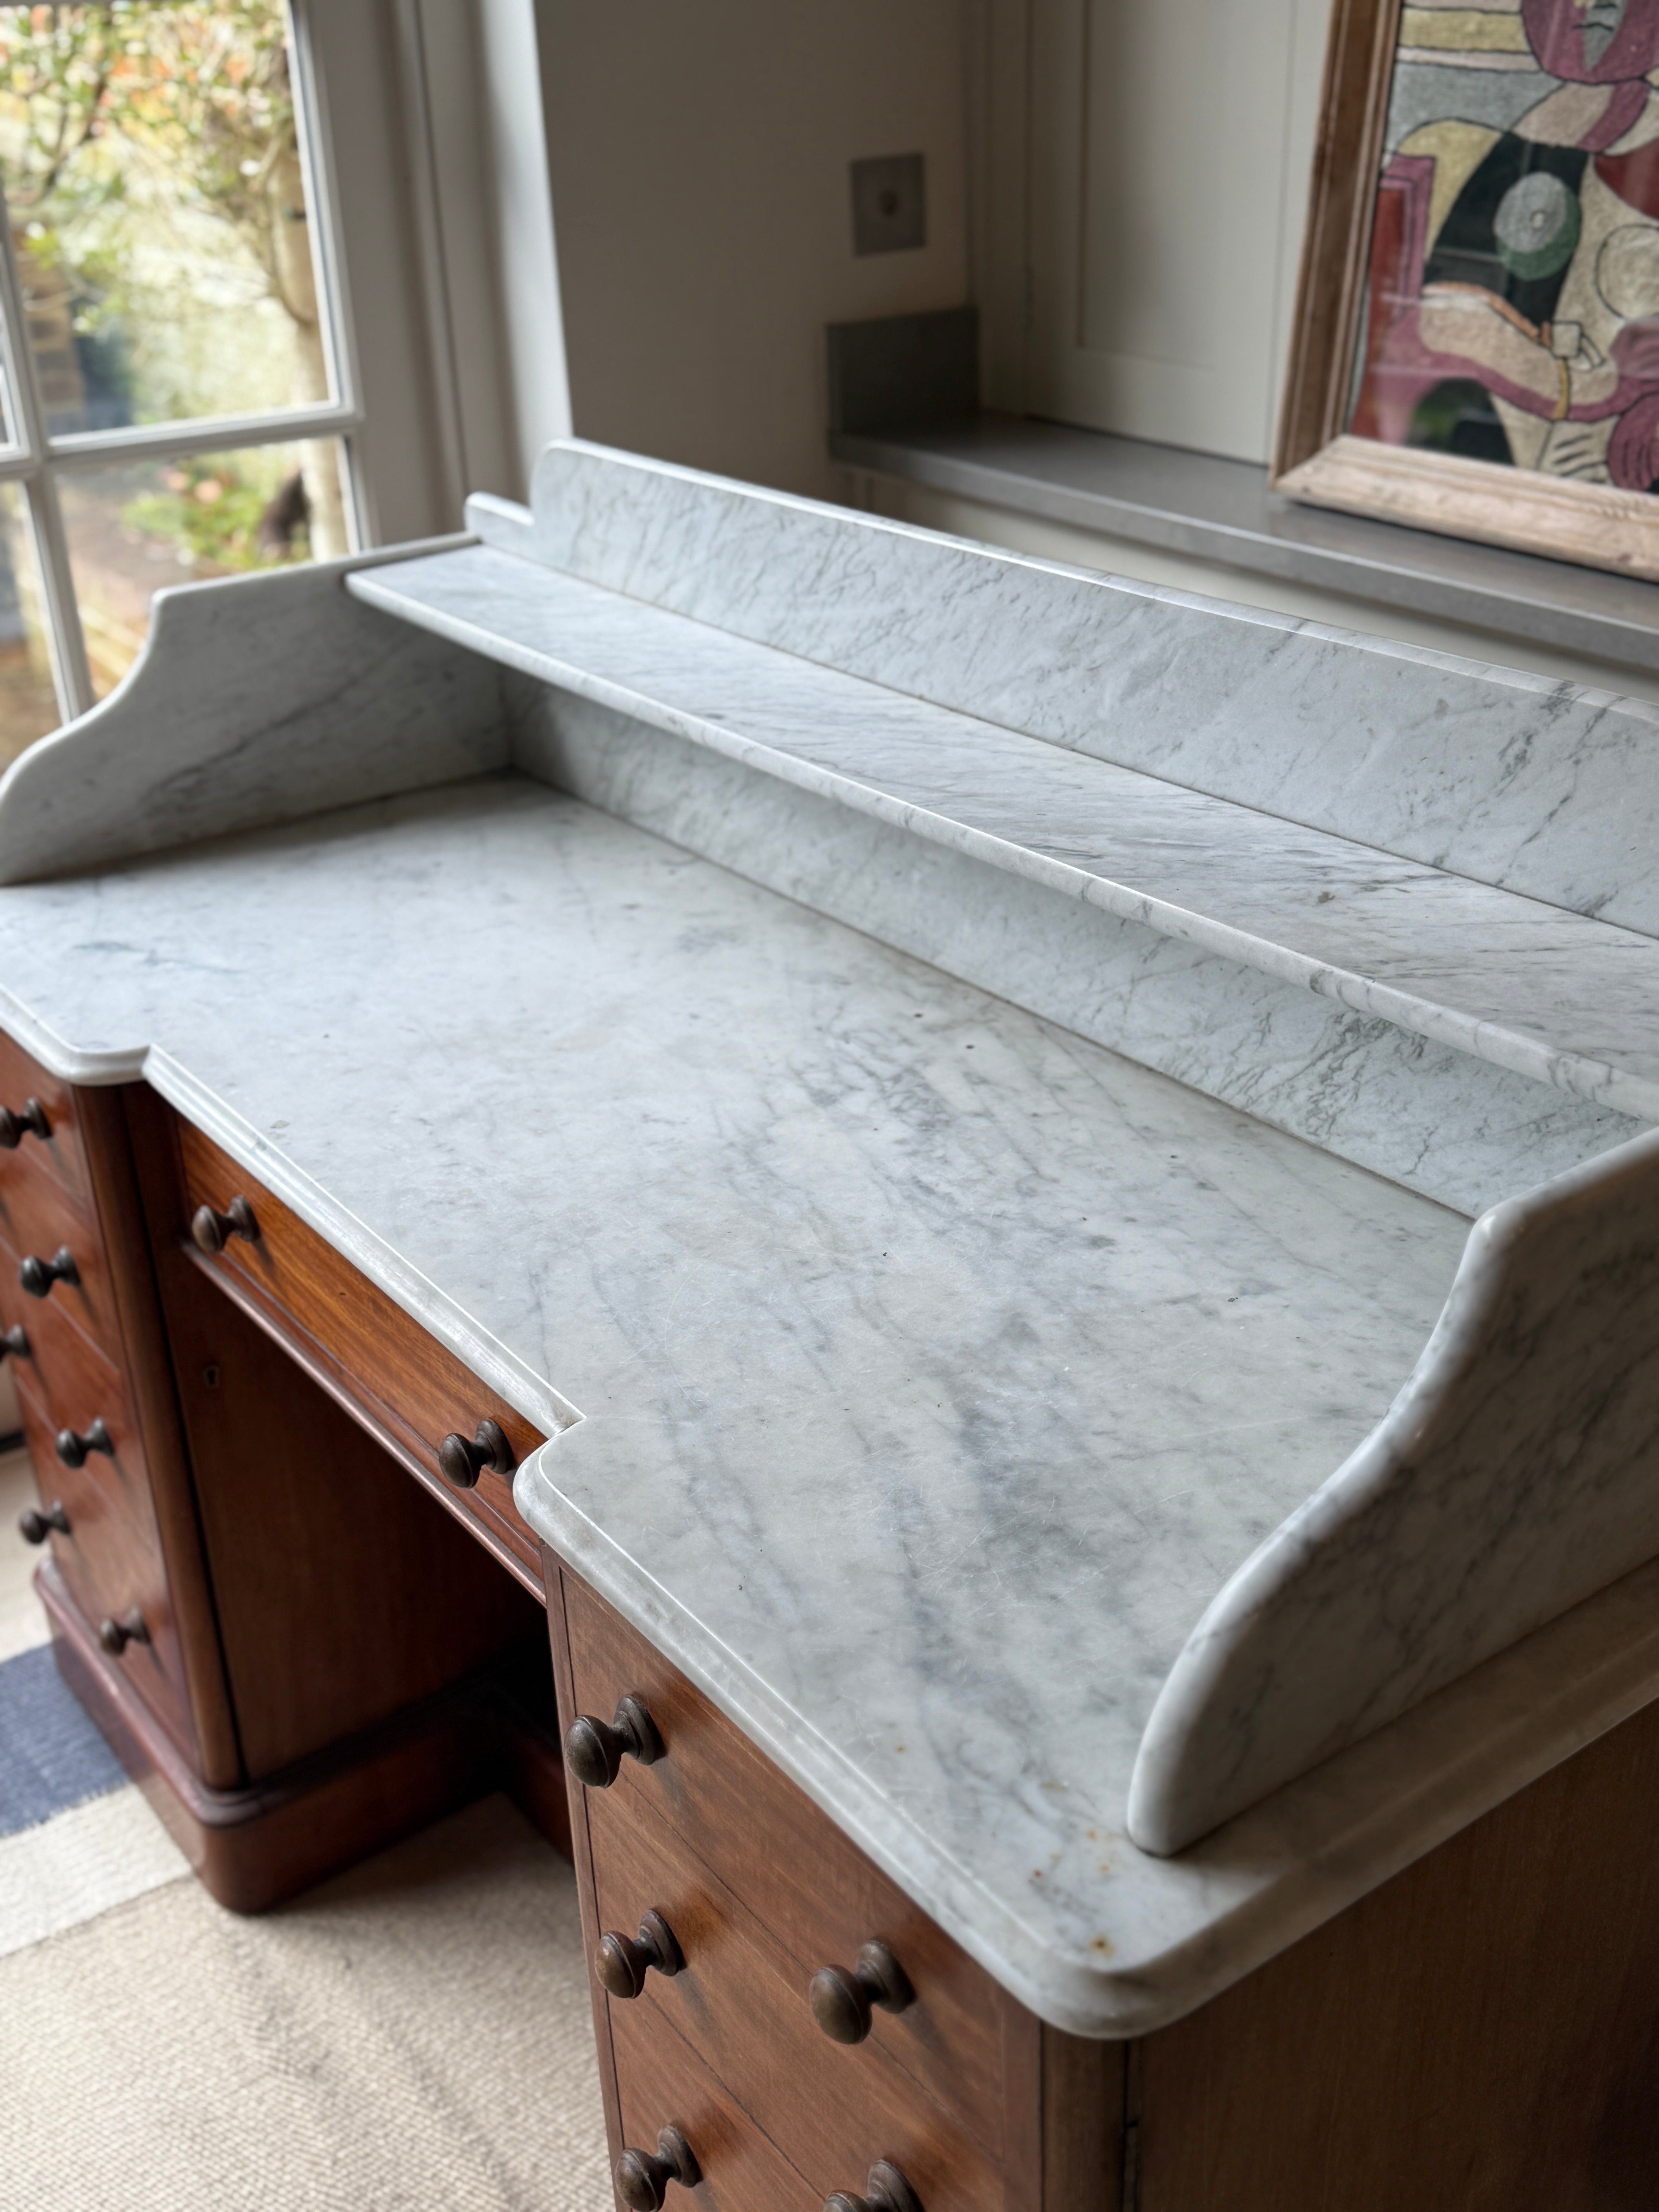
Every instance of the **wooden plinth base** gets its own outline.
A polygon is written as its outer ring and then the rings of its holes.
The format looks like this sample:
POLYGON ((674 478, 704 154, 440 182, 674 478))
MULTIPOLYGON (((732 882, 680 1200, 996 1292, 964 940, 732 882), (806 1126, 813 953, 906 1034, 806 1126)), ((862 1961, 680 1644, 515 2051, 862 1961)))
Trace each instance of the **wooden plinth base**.
POLYGON ((254 1785, 224 1791, 204 1785, 96 1638, 49 1560, 36 1573, 35 1586, 48 1615, 58 1668, 216 1900, 231 1910, 248 1913, 264 1911, 495 1788, 506 1788, 567 1857, 570 1850, 563 1782, 555 1741, 524 1712, 495 1670, 475 1675, 254 1785))

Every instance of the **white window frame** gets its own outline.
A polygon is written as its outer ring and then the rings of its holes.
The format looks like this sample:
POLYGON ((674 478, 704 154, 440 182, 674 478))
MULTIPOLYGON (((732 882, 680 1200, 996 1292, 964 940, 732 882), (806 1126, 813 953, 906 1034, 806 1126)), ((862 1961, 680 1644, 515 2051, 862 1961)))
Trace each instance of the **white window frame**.
POLYGON ((335 399, 325 405, 50 435, 27 325, 22 289, 3 195, 0 198, 0 323, 15 439, 0 448, 0 481, 17 483, 25 491, 38 563, 60 715, 67 721, 96 703, 58 489, 64 474, 149 454, 185 456, 325 437, 340 441, 343 501, 353 550, 367 542, 362 493, 350 441, 365 424, 336 193, 310 33, 313 0, 289 0, 296 130, 319 293, 329 337, 335 399))
POLYGON ((542 105, 535 0, 289 0, 297 130, 319 293, 330 331, 335 397, 327 405, 48 436, 3 200, 0 201, 0 348, 10 398, 14 442, 0 444, 0 483, 16 483, 27 497, 61 717, 67 721, 95 704, 57 486, 66 474, 148 453, 182 456, 326 437, 337 441, 351 550, 458 530, 465 494, 478 489, 523 498, 535 453, 571 427, 542 105), (331 113, 352 118, 349 135, 331 128, 331 113))

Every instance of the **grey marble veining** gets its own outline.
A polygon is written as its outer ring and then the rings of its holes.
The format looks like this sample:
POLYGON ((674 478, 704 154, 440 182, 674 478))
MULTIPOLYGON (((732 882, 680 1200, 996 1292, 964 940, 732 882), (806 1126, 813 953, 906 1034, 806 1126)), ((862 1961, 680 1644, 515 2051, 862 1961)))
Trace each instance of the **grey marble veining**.
POLYGON ((31 746, 0 780, 0 883, 19 882, 481 772, 506 763, 497 672, 476 659, 394 623, 344 593, 340 579, 379 554, 163 590, 154 601, 146 646, 122 685, 88 715, 31 746))
POLYGON ((1010 1988, 1062 2027, 1139 2033, 1190 2008, 1659 1692, 1652 1325, 1659 1303, 1659 1135, 1646 1135, 1468 1224, 1404 1186, 1399 1156, 1419 1142, 1438 1187, 1488 1196, 1510 1142, 1516 1185, 1659 1113, 1659 951, 1646 710, 1081 575, 571 446, 543 463, 535 517, 479 503, 488 547, 184 592, 163 602, 153 651, 116 700, 27 757, 0 787, 0 875, 61 870, 390 789, 405 794, 84 875, 0 888, 0 1022, 75 1080, 144 1075, 551 1437, 518 1475, 520 1509, 1010 1988), (1146 1059, 1315 1127, 1320 1102, 1400 1177, 1389 1182, 1075 1033, 1110 1024, 1146 1059), (1069 1027, 910 958, 881 936, 955 958, 1069 1027), (605 799, 611 815, 505 771, 508 758, 605 799), (696 845, 812 902, 798 904, 684 849, 696 845))
POLYGON ((1173 1852, 1595 1591, 1659 1550, 1659 1133, 1648 1132, 1617 1153, 1491 1211, 1475 1227, 1444 1312, 1410 1381, 1366 1443, 1271 1538, 1211 1603, 1162 1689, 1138 1754, 1129 1800, 1129 1832, 1146 1849, 1173 1852))
POLYGON ((1139 2033, 1191 2008, 1659 1692, 1655 1571, 1609 1586, 1171 1860, 1139 1851, 1127 1832, 1129 1778, 1147 1717, 1209 1596, 1378 1425, 1435 1321, 1467 1234, 1460 1218, 529 780, 507 776, 412 795, 78 878, 0 890, 0 1018, 66 1074, 144 1074, 555 1439, 520 1472, 520 1509, 1007 1985, 1055 2023, 1089 2033, 1139 2033))
POLYGON ((1644 1124, 1349 1009, 1337 1002, 975 860, 542 682, 512 675, 507 689, 514 762, 540 779, 1256 1116, 1469 1215, 1638 1135, 1644 1124))
POLYGON ((552 1462, 558 1488, 731 1653, 787 1698, 951 1861, 1040 1923, 1104 1909, 1085 1866, 1086 1831, 1121 1838, 1130 1765, 1157 1691, 1210 1595, 1377 1422, 1434 1322, 1467 1231, 1462 1219, 528 781, 507 779, 388 803, 102 874, 0 892, 0 966, 7 999, 77 1050, 147 1057, 146 1073, 535 1419, 582 1417, 552 1462))
POLYGON ((1130 770, 738 638, 483 545, 354 574, 350 591, 514 667, 1143 926, 1633 1118, 1659 1121, 1659 943, 1649 937, 1130 770))
POLYGON ((1653 933, 1659 927, 1659 708, 1606 694, 1130 580, 1113 580, 572 441, 550 447, 537 465, 532 520, 495 501, 470 501, 468 519, 481 537, 590 581, 884 685, 1310 826, 1653 933))

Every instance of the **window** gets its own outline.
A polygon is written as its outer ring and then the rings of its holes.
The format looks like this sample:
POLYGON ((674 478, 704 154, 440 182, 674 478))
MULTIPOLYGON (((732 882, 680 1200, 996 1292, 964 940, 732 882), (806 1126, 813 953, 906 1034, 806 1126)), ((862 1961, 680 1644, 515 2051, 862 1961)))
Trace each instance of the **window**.
POLYGON ((108 694, 139 652, 154 592, 163 585, 354 549, 362 536, 351 439, 362 423, 302 15, 276 0, 115 0, 106 5, 0 7, 0 164, 8 216, 0 240, 0 331, 5 379, 0 467, 0 766, 46 730, 108 694))

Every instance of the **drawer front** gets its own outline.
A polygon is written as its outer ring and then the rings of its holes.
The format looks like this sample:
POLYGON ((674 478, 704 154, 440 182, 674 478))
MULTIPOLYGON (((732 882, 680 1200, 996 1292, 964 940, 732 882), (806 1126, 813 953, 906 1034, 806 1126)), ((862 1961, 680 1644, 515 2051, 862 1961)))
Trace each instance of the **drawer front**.
POLYGON ((120 1398, 122 1417, 127 1417, 122 1369, 72 1321, 55 1295, 41 1301, 25 1295, 18 1282, 15 1265, 0 1243, 0 1329, 21 1328, 27 1350, 7 1354, 15 1380, 44 1400, 57 1417, 57 1425, 82 1428, 98 1414, 112 1422, 114 1401, 120 1398))
POLYGON ((46 1170, 88 1206, 91 1206, 90 1186, 71 1087, 39 1066, 5 1034, 0 1031, 0 1107, 21 1117, 30 1098, 38 1099, 45 1111, 50 1133, 44 1140, 30 1130, 11 1152, 0 1151, 0 1188, 33 1171, 46 1170))
POLYGON ((201 1261, 300 1353, 303 1362, 416 1474, 471 1518, 477 1528, 539 1597, 542 1589, 539 1546, 511 1501, 511 1477, 486 1468, 473 1489, 459 1489, 446 1482, 438 1466, 437 1446, 452 1431, 471 1441, 481 1418, 496 1421, 520 1460, 545 1439, 289 1209, 198 1131, 180 1120, 179 1128, 185 1212, 179 1233, 186 1237, 189 1218, 203 1204, 224 1215, 238 1196, 252 1206, 259 1234, 254 1241, 232 1236, 221 1253, 201 1261))
POLYGON ((115 1662, 182 1746, 194 1740, 177 1630, 150 1505, 146 1474, 124 1391, 101 1384, 91 1395, 104 1407, 114 1455, 91 1453, 80 1468, 67 1468, 57 1458, 53 1439, 70 1419, 63 1406, 48 1401, 33 1379, 20 1379, 17 1398, 43 1505, 63 1504, 70 1533, 52 1534, 52 1553, 71 1596, 95 1632, 106 1620, 119 1621, 137 1610, 148 1640, 128 1642, 115 1662))
POLYGON ((1003 2187, 999 2166, 873 2039, 854 2046, 837 2045, 819 2031, 808 2008, 805 1973, 668 1826, 643 1807, 637 1794, 592 1792, 587 1811, 599 1927, 633 1936, 647 1908, 662 1914, 679 1945, 685 1967, 672 1978, 648 1972, 640 1998, 608 2001, 611 2017, 649 2005, 690 2042, 743 2108, 823 2197, 839 2189, 860 2193, 869 2165, 884 2158, 903 2171, 927 2212, 1000 2212, 1003 2187))
POLYGON ((74 1258, 76 1282, 53 1281, 43 1298, 21 1294, 18 1314, 25 1321, 45 1307, 68 1316, 114 1359, 122 1358, 121 1338, 102 1241, 91 1212, 75 1203, 55 1177, 32 1172, 0 1177, 0 1257, 9 1305, 21 1289, 20 1267, 27 1256, 51 1261, 65 1246, 74 1258))
POLYGON ((665 2125, 678 2128, 697 2159, 703 2179, 689 2197, 671 2184, 664 2212, 683 2204, 702 2212, 822 2212, 822 2197, 795 2172, 775 2146, 750 2122, 696 2055, 660 2016, 639 2005, 614 2008, 612 2041, 623 2146, 654 2154, 659 2134, 665 2125))
POLYGON ((1004 2026, 1009 2003, 998 1985, 909 1899, 668 1662, 575 1578, 563 1577, 576 1708, 608 1721, 622 1694, 641 1694, 663 1738, 667 1756, 648 1767, 624 1759, 612 1792, 637 1798, 672 1826, 794 1960, 804 1984, 823 1965, 853 1968, 862 1943, 879 1939, 894 1950, 918 1996, 901 2014, 875 2011, 871 2039, 951 2112, 994 2158, 1005 2145, 1004 2026))

